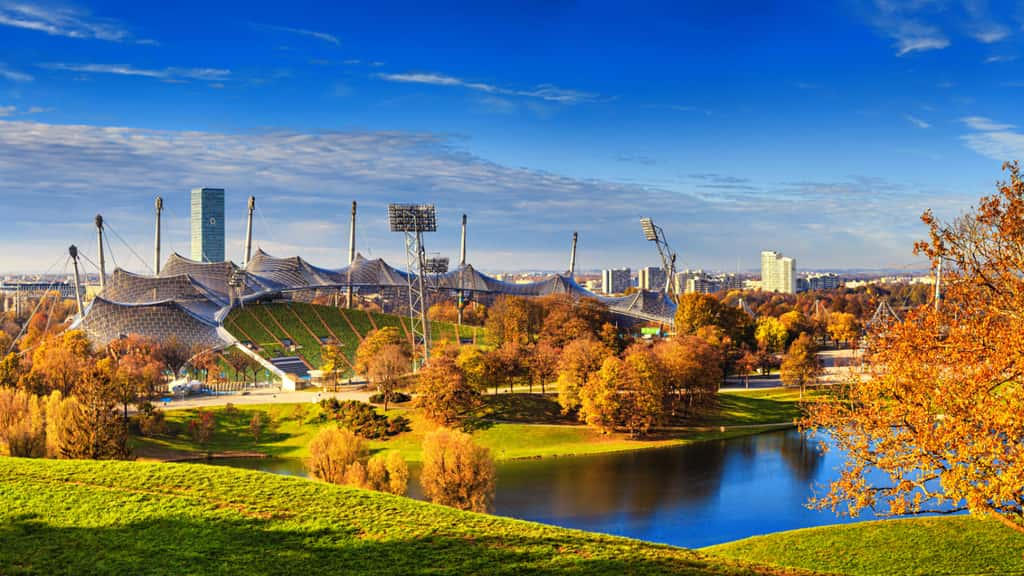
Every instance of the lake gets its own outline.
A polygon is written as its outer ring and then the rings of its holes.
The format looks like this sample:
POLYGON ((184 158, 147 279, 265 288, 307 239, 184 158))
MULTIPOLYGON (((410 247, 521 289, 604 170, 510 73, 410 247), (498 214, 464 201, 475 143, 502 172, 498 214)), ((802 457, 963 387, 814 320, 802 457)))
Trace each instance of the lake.
MULTIPOLYGON (((588 456, 504 462, 499 463, 494 509, 496 514, 567 527, 687 547, 700 547, 765 533, 851 521, 827 511, 811 511, 805 507, 814 483, 823 484, 834 478, 843 458, 838 454, 819 455, 816 440, 808 439, 793 429, 727 440, 703 442, 678 447, 588 456)), ((216 463, 300 476, 307 475, 298 459, 224 460, 216 463)), ((417 466, 411 466, 409 496, 422 499, 417 466)))

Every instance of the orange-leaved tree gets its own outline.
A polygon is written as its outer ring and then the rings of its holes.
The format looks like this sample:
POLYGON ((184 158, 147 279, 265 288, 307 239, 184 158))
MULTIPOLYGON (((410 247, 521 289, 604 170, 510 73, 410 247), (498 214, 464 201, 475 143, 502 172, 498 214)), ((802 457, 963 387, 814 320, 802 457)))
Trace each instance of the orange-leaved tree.
POLYGON ((993 517, 1024 533, 1024 390, 1024 274, 1024 186, 1017 163, 1008 165, 1010 180, 1000 184, 997 194, 983 198, 975 209, 947 223, 926 212, 922 218, 930 228, 930 240, 916 244, 916 251, 929 257, 935 266, 942 261, 944 294, 940 306, 921 306, 907 313, 902 322, 892 323, 869 334, 866 371, 837 389, 833 400, 812 403, 806 424, 813 430, 827 430, 836 448, 847 453, 846 463, 827 493, 812 502, 819 507, 838 509, 854 515, 865 508, 892 515, 964 511, 993 517))

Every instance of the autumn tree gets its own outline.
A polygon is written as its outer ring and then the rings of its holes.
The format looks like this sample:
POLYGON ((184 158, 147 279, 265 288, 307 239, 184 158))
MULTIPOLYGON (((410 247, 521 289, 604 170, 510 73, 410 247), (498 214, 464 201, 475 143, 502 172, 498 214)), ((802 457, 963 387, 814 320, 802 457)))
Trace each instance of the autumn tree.
POLYGON ((510 296, 500 296, 490 307, 484 324, 490 341, 498 347, 507 342, 514 342, 521 345, 528 345, 540 330, 542 319, 542 310, 539 304, 533 300, 524 297, 510 296))
POLYGON ((93 361, 89 343, 84 333, 79 330, 71 330, 48 337, 33 351, 31 372, 40 378, 47 390, 59 390, 65 395, 70 394, 93 361))
POLYGON ((432 502, 464 510, 487 512, 493 499, 495 482, 495 464, 488 448, 476 445, 470 435, 463 432, 441 428, 426 435, 423 444, 423 465, 420 478, 424 493, 432 502))
POLYGON ((772 354, 778 353, 784 350, 785 345, 788 334, 785 326, 783 322, 777 318, 768 316, 763 316, 758 319, 755 332, 755 337, 757 342, 760 347, 772 354))
POLYGON ((562 351, 548 341, 542 340, 532 347, 529 355, 528 364, 531 392, 533 385, 540 385, 542 395, 546 393, 546 385, 557 379, 558 362, 562 351))
POLYGON ((343 349, 337 342, 332 341, 322 346, 320 354, 321 360, 320 370, 330 375, 330 382, 332 386, 337 386, 338 374, 341 370, 345 369, 348 365, 343 349))
POLYGON ((830 315, 827 330, 832 339, 837 342, 849 343, 855 341, 859 338, 861 331, 861 327, 854 313, 837 312, 830 315))
POLYGON ((660 342, 653 349, 663 369, 667 388, 672 401, 671 410, 674 414, 679 411, 689 412, 709 402, 717 391, 722 381, 721 358, 721 351, 706 341, 696 336, 677 336, 672 339, 660 342))
POLYGON ((623 363, 624 375, 624 393, 621 402, 620 424, 634 437, 645 436, 653 427, 663 424, 667 416, 669 387, 664 367, 657 356, 649 346, 638 344, 627 350, 623 363))
POLYGON ((460 370, 458 363, 458 348, 453 346, 439 346, 434 349, 430 362, 418 373, 418 404, 427 418, 440 425, 447 426, 458 422, 466 412, 475 407, 480 401, 480 390, 469 383, 460 370))
POLYGON ((603 361, 599 370, 588 375, 585 383, 581 388, 579 392, 580 403, 579 416, 581 420, 605 433, 613 432, 615 427, 619 422, 622 409, 622 392, 625 385, 624 366, 623 361, 614 356, 609 356, 603 361))
POLYGON ((562 347, 571 340, 584 337, 598 337, 604 324, 608 323, 609 317, 607 306, 592 298, 579 298, 566 294, 546 296, 537 301, 543 315, 543 319, 540 329, 539 338, 556 347, 562 347))
POLYGON ((580 338, 569 343, 563 350, 558 365, 558 401, 562 408, 563 413, 567 414, 580 406, 580 398, 579 391, 587 381, 590 374, 600 369, 605 359, 611 355, 611 351, 602 343, 592 338, 580 338))
POLYGON ((18 457, 42 457, 46 455, 46 445, 44 411, 43 404, 38 396, 28 391, 5 387, 0 387, 0 455, 18 457))
POLYGON ((800 399, 803 400, 804 391, 807 385, 815 383, 824 370, 817 355, 817 349, 811 337, 807 333, 803 333, 791 343, 782 362, 780 370, 780 379, 784 385, 798 387, 800 391, 800 399))
POLYGON ((358 465, 362 469, 361 461, 366 459, 368 452, 365 441, 354 433, 346 429, 328 427, 322 429, 311 441, 309 447, 309 456, 306 462, 306 466, 311 476, 322 481, 338 484, 348 484, 350 479, 358 479, 361 474, 365 478, 365 470, 361 473, 351 469, 358 465))
POLYGON ((399 377, 409 371, 412 353, 412 346, 396 327, 384 327, 370 333, 360 344, 356 352, 355 369, 357 373, 364 375, 383 397, 385 411, 387 410, 391 397, 398 385, 399 377))
POLYGON ((456 362, 459 369, 467 383, 478 391, 482 392, 485 390, 488 380, 488 368, 484 353, 479 347, 468 345, 466 346, 460 346, 456 362))
POLYGON ((126 426, 128 421, 128 405, 142 399, 148 399, 156 394, 163 380, 162 374, 164 367, 160 346, 154 341, 137 335, 129 335, 128 337, 112 341, 107 348, 107 354, 112 362, 114 387, 123 410, 123 416, 126 426))
POLYGON ((373 490, 399 495, 404 495, 407 489, 409 474, 408 465, 398 451, 390 451, 385 454, 376 454, 369 459, 366 465, 366 487, 373 490))
POLYGON ((906 313, 902 321, 870 333, 865 373, 836 388, 834 400, 812 403, 807 427, 829 432, 836 450, 846 454, 846 463, 826 494, 814 502, 819 507, 843 510, 854 515, 867 508, 888 515, 965 511, 995 518, 1016 531, 1024 532, 1024 383, 1024 253, 1024 184, 1017 163, 1007 164, 1010 180, 999 185, 997 194, 982 198, 977 208, 947 223, 926 212, 922 220, 930 227, 930 239, 915 246, 936 265, 942 259, 944 291, 941 306, 921 306, 906 313))

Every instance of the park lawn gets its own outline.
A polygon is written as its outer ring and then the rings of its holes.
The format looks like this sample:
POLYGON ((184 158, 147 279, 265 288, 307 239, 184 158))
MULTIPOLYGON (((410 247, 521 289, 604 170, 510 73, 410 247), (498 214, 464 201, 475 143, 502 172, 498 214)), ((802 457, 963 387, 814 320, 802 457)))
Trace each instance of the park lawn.
POLYGON ((952 516, 876 521, 814 528, 764 535, 706 548, 706 552, 737 559, 742 559, 783 567, 803 568, 849 575, 899 574, 908 576, 969 574, 1002 575, 1024 574, 1024 534, 1016 532, 995 520, 964 516, 952 516))
POLYGON ((433 574, 647 574, 714 575, 797 574, 792 570, 771 569, 689 550, 451 509, 387 494, 240 469, 187 464, 46 460, 0 458, 0 574, 11 576, 27 574, 433 574))
MULTIPOLYGON (((688 423, 697 426, 734 426, 791 423, 802 416, 798 389, 776 389, 762 390, 723 390, 718 394, 717 407, 697 417, 690 419, 688 423)), ((810 393, 805 393, 805 398, 811 398, 810 393)))
MULTIPOLYGON (((706 431, 676 431, 660 433, 645 439, 631 439, 624 433, 603 434, 592 428, 564 420, 551 396, 515 394, 511 396, 485 396, 485 405, 470 426, 477 443, 489 448, 497 460, 582 455, 674 446, 699 441, 721 439, 762 432, 771 428, 752 428, 706 431)), ((135 455, 142 458, 164 460, 213 453, 261 453, 271 457, 302 458, 307 456, 309 443, 321 427, 328 423, 320 418, 321 410, 317 404, 289 404, 241 405, 229 410, 225 407, 208 408, 216 414, 217 426, 211 440, 205 445, 196 444, 188 433, 188 421, 195 417, 197 409, 166 411, 166 420, 177 435, 153 437, 133 436, 131 442, 135 455), (250 434, 249 424, 255 411, 264 416, 264 429, 258 441, 250 434)), ((389 438, 367 441, 371 451, 397 450, 409 463, 422 461, 421 445, 425 435, 437 427, 409 405, 398 405, 387 412, 390 417, 401 415, 411 420, 410 430, 389 438)))

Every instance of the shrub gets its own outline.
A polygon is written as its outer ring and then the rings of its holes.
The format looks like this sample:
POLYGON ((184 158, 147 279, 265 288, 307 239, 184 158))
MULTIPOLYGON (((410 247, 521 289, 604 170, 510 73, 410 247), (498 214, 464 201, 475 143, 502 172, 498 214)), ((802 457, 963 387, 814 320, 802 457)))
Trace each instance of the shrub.
POLYGON ((423 443, 424 460, 421 476, 421 482, 425 494, 432 502, 464 510, 487 512, 493 499, 495 476, 495 466, 489 450, 474 443, 470 435, 462 432, 441 428, 427 435, 423 443))
POLYGON ((323 481, 338 484, 346 484, 349 477, 349 468, 365 457, 367 451, 364 440, 348 430, 338 428, 328 427, 320 431, 310 444, 310 455, 307 461, 307 469, 313 477, 323 481))
POLYGON ((198 410, 195 418, 189 421, 189 431, 194 441, 200 444, 206 444, 211 438, 216 426, 216 421, 213 412, 206 410, 198 410))
POLYGON ((379 491, 399 495, 404 495, 407 488, 409 473, 408 466, 400 453, 393 451, 386 454, 378 454, 369 459, 366 467, 367 481, 367 487, 379 491))
POLYGON ((400 416, 390 419, 386 416, 377 413, 375 408, 368 404, 354 400, 340 401, 334 398, 322 400, 321 405, 327 413, 327 417, 336 421, 339 425, 352 431, 363 438, 372 439, 377 439, 396 434, 408 429, 408 420, 400 416))
MULTIPOLYGON (((401 404, 411 401, 412 397, 406 393, 398 391, 393 391, 390 395, 389 403, 401 404)), ((368 399, 371 404, 384 404, 384 394, 380 393, 371 394, 368 399)))
POLYGON ((249 430, 254 440, 258 442, 263 429, 263 418, 261 412, 254 412, 249 424, 249 430))
POLYGON ((154 407, 152 403, 146 402, 140 406, 138 421, 139 432, 145 436, 150 436, 163 435, 167 433, 167 425, 164 412, 154 407))
POLYGON ((234 416, 238 413, 238 409, 234 405, 234 404, 229 402, 224 406, 223 412, 228 415, 234 416))

